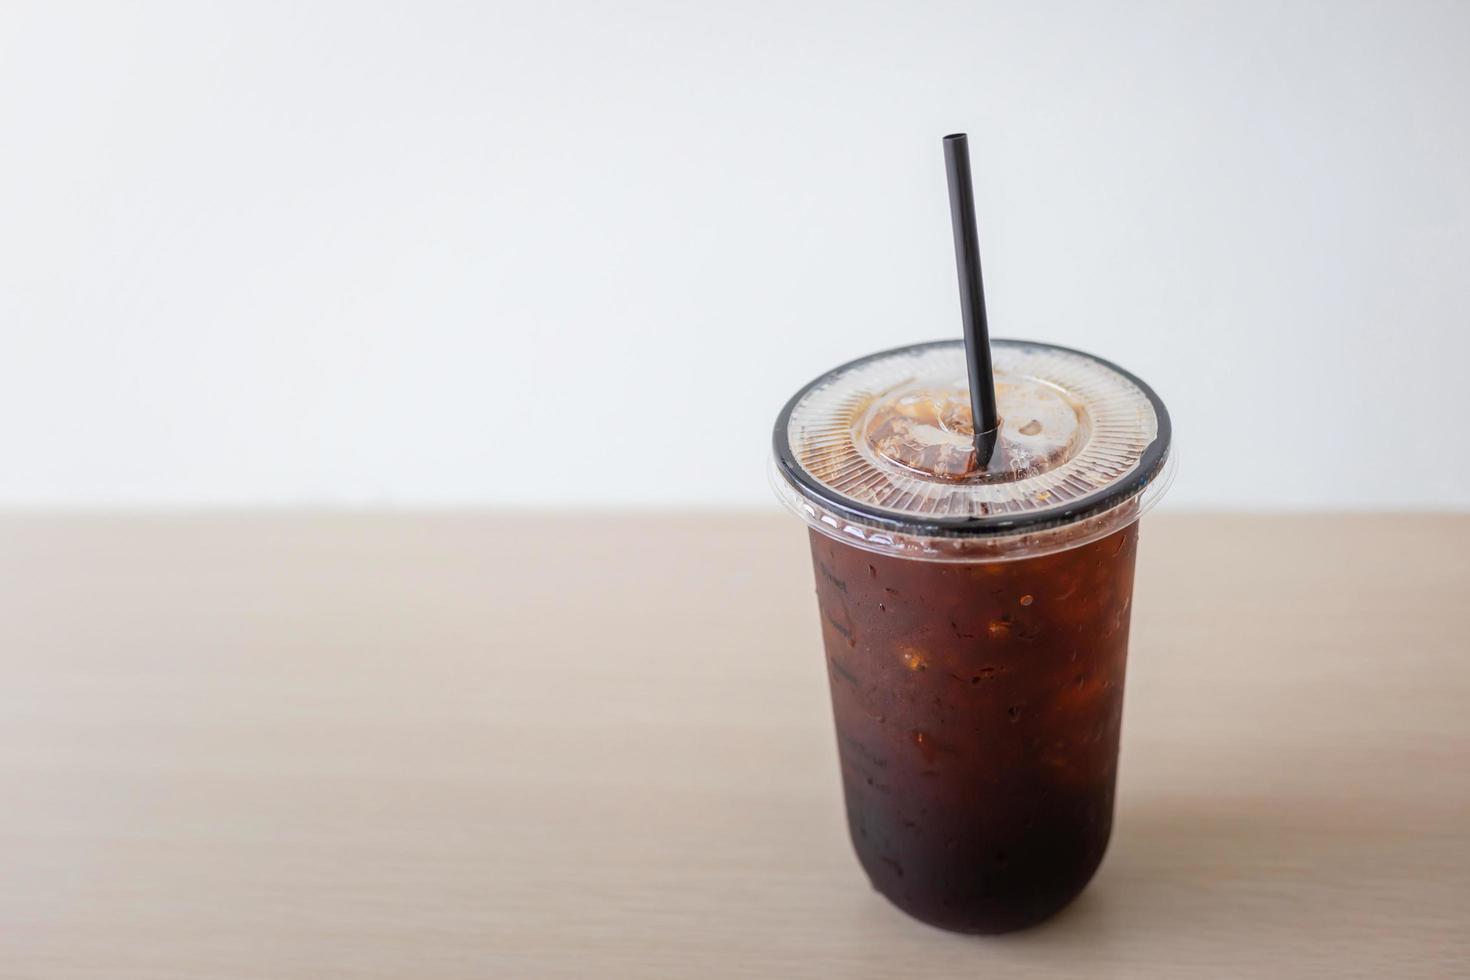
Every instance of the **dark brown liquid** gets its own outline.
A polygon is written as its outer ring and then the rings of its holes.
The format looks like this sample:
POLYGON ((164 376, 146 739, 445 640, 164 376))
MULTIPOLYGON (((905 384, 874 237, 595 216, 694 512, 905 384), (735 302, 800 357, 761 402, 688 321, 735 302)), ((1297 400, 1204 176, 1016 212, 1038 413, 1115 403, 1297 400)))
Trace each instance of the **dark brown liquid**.
POLYGON ((874 554, 810 532, 850 833, 860 861, 876 888, 911 916, 948 929, 991 934, 1038 923, 1067 904, 1087 884, 1103 857, 1111 829, 1137 530, 1136 523, 1095 542, 1049 555, 995 563, 935 563, 874 554))

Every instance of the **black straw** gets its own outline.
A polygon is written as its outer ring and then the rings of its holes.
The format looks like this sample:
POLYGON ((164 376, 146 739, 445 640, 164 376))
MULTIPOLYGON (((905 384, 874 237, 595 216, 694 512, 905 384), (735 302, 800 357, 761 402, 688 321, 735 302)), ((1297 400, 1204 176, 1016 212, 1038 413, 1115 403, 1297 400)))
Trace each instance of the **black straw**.
POLYGON ((947 173, 955 253, 959 284, 977 461, 982 470, 989 464, 995 448, 999 425, 995 394, 973 193, 967 134, 947 135, 943 140, 947 173))

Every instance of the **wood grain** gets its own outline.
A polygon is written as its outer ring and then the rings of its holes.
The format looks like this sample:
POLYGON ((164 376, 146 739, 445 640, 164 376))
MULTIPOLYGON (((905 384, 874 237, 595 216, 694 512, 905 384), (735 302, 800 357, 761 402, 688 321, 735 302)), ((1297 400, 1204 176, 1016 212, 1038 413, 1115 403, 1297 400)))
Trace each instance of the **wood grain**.
POLYGON ((905 919, 869 890, 846 843, 810 572, 800 526, 775 517, 305 516, 9 517, 0 533, 0 976, 32 978, 607 977, 1454 976, 1470 971, 1470 517, 1150 517, 1143 527, 1116 832, 1108 859, 1083 898, 1047 926, 998 940, 950 936, 905 919))

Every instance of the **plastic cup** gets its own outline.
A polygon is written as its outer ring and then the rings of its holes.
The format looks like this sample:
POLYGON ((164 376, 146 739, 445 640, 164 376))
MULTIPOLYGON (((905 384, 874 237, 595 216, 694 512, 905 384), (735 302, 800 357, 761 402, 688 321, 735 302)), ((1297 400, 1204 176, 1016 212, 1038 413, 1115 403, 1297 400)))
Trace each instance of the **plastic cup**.
POLYGON ((1102 860, 1111 830, 1139 518, 1167 486, 1171 426, 1164 405, 1143 382, 1097 357, 1047 345, 996 340, 993 353, 1002 426, 997 462, 982 473, 974 467, 963 349, 958 342, 906 347, 849 363, 814 381, 790 400, 775 425, 775 484, 784 502, 808 523, 849 830, 859 861, 876 889, 909 915, 945 929, 988 934, 1023 928, 1051 916, 1082 891, 1102 860))

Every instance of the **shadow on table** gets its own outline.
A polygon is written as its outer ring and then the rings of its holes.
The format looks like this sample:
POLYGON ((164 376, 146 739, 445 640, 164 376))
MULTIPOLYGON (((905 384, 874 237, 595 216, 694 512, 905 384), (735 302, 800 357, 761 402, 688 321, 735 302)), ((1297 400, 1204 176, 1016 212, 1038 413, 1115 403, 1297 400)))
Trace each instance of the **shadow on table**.
POLYGON ((1075 902, 1051 920, 1031 930, 1001 938, 1006 942, 1089 943, 1106 939, 1110 934, 1190 930, 1217 920, 1228 907, 1232 929, 1245 936, 1258 929, 1273 933, 1292 924, 1282 917, 1296 902, 1308 907, 1297 909, 1319 920, 1331 913, 1323 905, 1337 905, 1350 912, 1364 875, 1396 868, 1411 868, 1424 859, 1424 841, 1364 814, 1344 814, 1342 806, 1333 802, 1223 800, 1208 810, 1198 802, 1160 799, 1121 809, 1108 855, 1096 878, 1075 902))

